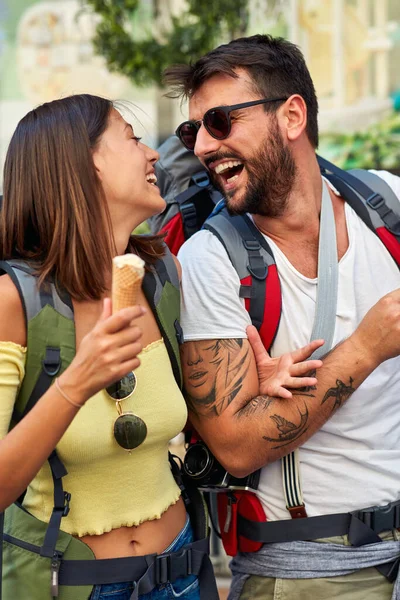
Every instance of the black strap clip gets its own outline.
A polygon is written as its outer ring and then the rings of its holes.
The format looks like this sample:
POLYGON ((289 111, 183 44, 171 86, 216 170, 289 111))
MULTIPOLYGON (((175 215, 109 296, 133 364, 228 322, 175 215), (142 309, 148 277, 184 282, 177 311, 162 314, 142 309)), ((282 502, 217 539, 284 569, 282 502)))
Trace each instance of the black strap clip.
POLYGON ((192 548, 184 548, 174 553, 164 555, 160 555, 155 558, 155 577, 157 585, 164 584, 169 581, 173 582, 182 577, 186 577, 192 573, 192 548))
POLYGON ((356 512, 355 516, 376 533, 378 534, 384 531, 400 528, 400 501, 396 501, 383 506, 376 506, 356 512))
POLYGON ((64 492, 64 505, 62 508, 62 516, 65 517, 69 514, 70 510, 70 507, 71 493, 67 492, 64 492))
POLYGON ((60 371, 61 365, 60 348, 46 347, 46 353, 44 358, 42 361, 42 366, 43 370, 49 377, 53 377, 60 371))

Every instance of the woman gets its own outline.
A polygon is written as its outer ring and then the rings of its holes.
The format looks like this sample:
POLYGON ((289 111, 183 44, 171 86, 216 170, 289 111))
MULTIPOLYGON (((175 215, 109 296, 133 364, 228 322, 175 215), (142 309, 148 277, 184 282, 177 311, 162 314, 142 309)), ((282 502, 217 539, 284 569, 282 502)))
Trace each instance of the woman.
MULTIPOLYGON (((154 165, 158 154, 144 145, 109 100, 81 94, 45 104, 27 114, 19 124, 10 144, 5 164, 0 259, 21 259, 32 267, 42 288, 51 285, 61 299, 71 298, 75 339, 71 360, 24 418, 8 433, 13 410, 19 391, 24 388, 25 368, 35 341, 33 319, 28 321, 28 335, 20 295, 8 274, 0 277, 1 312, 0 321, 0 512, 16 500, 27 489, 22 506, 41 523, 53 522, 53 478, 46 462, 54 448, 69 474, 63 477, 68 492, 60 530, 80 542, 79 551, 89 549, 89 558, 112 559, 174 552, 193 542, 193 533, 179 486, 174 479, 168 461, 168 441, 183 429, 187 416, 185 403, 174 377, 159 322, 142 290, 136 306, 110 314, 111 257, 133 251, 144 259, 149 270, 167 251, 160 237, 131 236, 131 232, 146 219, 163 210, 165 204, 155 184, 154 165), (135 414, 147 427, 147 436, 127 453, 110 427, 118 415, 116 409, 124 414, 135 414), (136 391, 117 404, 105 389, 135 370, 136 391)), ((126 600, 138 593, 136 583, 113 577, 89 588, 58 589, 57 548, 51 563, 53 597, 126 600)), ((138 596, 143 600, 178 597, 182 600, 200 599, 198 578, 187 569, 184 576, 153 576, 156 585, 138 596)), ((39 598, 51 598, 49 588, 39 598)), ((42 547, 42 557, 46 555, 46 537, 42 547)))

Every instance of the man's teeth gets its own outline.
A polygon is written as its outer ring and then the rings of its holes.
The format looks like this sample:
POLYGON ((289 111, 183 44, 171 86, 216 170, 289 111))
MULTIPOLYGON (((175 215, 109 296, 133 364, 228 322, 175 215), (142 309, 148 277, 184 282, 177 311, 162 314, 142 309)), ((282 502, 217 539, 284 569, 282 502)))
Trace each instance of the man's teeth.
POLYGON ((237 178, 238 180, 239 175, 235 174, 237 175, 232 176, 232 177, 227 179, 227 183, 233 183, 237 178))
POLYGON ((220 174, 229 169, 242 165, 241 161, 236 160, 232 160, 234 161, 229 161, 222 163, 218 164, 214 169, 217 174, 220 174))
POLYGON ((154 174, 150 174, 146 176, 146 181, 151 184, 155 184, 154 185, 157 183, 157 178, 154 174))

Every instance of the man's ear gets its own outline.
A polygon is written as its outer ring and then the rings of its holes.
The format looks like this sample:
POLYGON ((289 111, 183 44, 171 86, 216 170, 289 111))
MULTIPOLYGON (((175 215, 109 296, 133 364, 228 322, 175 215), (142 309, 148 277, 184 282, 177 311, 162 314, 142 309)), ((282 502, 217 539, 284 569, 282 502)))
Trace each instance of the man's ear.
POLYGON ((307 108, 304 99, 299 95, 295 94, 288 99, 283 107, 282 115, 284 119, 284 125, 286 132, 286 136, 289 141, 296 141, 307 127, 307 108))

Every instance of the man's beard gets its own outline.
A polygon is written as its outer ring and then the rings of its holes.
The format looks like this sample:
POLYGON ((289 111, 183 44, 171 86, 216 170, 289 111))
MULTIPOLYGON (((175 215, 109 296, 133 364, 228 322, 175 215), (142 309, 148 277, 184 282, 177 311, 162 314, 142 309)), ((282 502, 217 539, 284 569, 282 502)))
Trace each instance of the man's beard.
POLYGON ((268 137, 263 146, 255 157, 243 160, 248 176, 248 182, 242 198, 236 206, 232 206, 232 200, 237 191, 227 192, 218 183, 218 187, 225 197, 227 209, 230 214, 243 214, 248 213, 273 218, 280 217, 285 211, 289 195, 293 187, 296 174, 296 165, 289 148, 284 145, 281 133, 276 118, 271 121, 271 126, 268 137))

